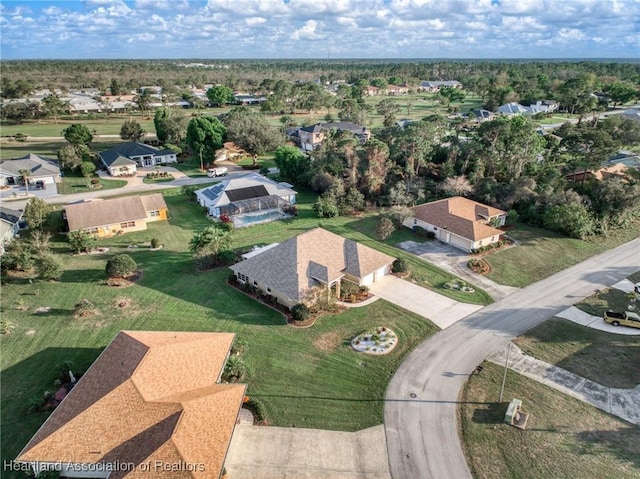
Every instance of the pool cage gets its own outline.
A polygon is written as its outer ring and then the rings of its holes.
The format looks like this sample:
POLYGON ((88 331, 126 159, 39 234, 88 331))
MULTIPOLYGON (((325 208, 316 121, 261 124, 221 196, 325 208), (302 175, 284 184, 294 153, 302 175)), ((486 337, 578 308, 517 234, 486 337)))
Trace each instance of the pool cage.
POLYGON ((269 210, 285 210, 290 206, 290 202, 276 195, 269 195, 271 196, 266 196, 251 198, 234 202, 220 208, 220 215, 225 214, 230 217, 251 213, 269 210))

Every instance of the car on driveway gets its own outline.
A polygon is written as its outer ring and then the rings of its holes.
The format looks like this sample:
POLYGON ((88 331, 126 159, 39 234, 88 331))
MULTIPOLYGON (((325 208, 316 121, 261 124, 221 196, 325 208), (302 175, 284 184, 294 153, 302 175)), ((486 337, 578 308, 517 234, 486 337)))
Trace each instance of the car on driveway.
POLYGON ((640 317, 637 313, 631 312, 620 312, 606 311, 604 314, 604 321, 615 326, 619 326, 621 325, 640 329, 640 317))

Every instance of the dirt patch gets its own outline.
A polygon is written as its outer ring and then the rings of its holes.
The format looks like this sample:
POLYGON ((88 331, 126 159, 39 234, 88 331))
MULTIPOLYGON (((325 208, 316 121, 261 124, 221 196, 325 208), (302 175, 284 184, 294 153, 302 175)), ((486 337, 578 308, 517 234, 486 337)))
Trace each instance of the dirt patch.
POLYGON ((131 298, 125 297, 118 297, 120 298, 116 298, 115 303, 116 308, 121 309, 125 309, 129 307, 133 304, 133 300, 131 298))
POLYGON ((106 285, 115 287, 122 288, 131 286, 141 279, 143 275, 142 270, 137 270, 135 273, 126 277, 118 278, 108 278, 106 285))
POLYGON ((491 272, 491 268, 489 264, 483 259, 473 258, 468 261, 467 266, 474 272, 483 275, 485 275, 491 272))
POLYGON ((333 331, 335 332, 330 332, 324 333, 317 337, 313 342, 314 347, 320 351, 325 352, 330 352, 335 350, 342 342, 342 338, 339 332, 333 331))
POLYGON ((36 332, 36 330, 32 329, 25 331, 25 335, 30 336, 34 335, 36 332))

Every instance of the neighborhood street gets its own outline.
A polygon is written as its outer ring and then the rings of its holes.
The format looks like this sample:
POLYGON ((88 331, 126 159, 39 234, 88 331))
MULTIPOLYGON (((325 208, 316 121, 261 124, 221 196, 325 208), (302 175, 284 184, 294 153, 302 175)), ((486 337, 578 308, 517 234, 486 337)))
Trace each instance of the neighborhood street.
POLYGON ((520 290, 468 317, 428 339, 407 357, 396 372, 387 389, 385 400, 385 427, 391 474, 394 479, 472 479, 462 448, 457 429, 457 408, 459 393, 469 375, 485 358, 504 347, 513 338, 565 309, 594 291, 613 284, 640 269, 640 238, 605 252, 520 290))

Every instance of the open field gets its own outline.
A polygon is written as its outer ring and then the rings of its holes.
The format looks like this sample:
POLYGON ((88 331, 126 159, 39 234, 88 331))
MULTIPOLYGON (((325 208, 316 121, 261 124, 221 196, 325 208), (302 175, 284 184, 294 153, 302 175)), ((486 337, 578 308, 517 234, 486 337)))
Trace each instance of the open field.
POLYGON ((520 242, 520 246, 507 249, 485 257, 493 270, 486 276, 500 284, 518 287, 522 287, 545 278, 561 270, 578 263, 587 258, 632 240, 637 237, 640 230, 640 219, 636 218, 626 229, 611 231, 609 235, 593 237, 583 240, 568 238, 553 232, 519 223, 508 234, 520 242))
POLYGON ((497 403, 504 369, 486 361, 481 375, 471 376, 460 397, 459 414, 459 426, 468 463, 474 479, 515 479, 565 478, 600 479, 605 478, 636 479, 640 468, 640 429, 593 407, 511 371, 508 372, 503 403, 497 403), (513 397, 523 400, 522 410, 530 414, 526 431, 522 431, 503 423, 508 403, 513 397))
POLYGON ((552 318, 513 340, 526 354, 555 365, 608 387, 617 388, 634 388, 640 384, 640 337, 614 334, 609 333, 582 326, 564 319, 552 318))

